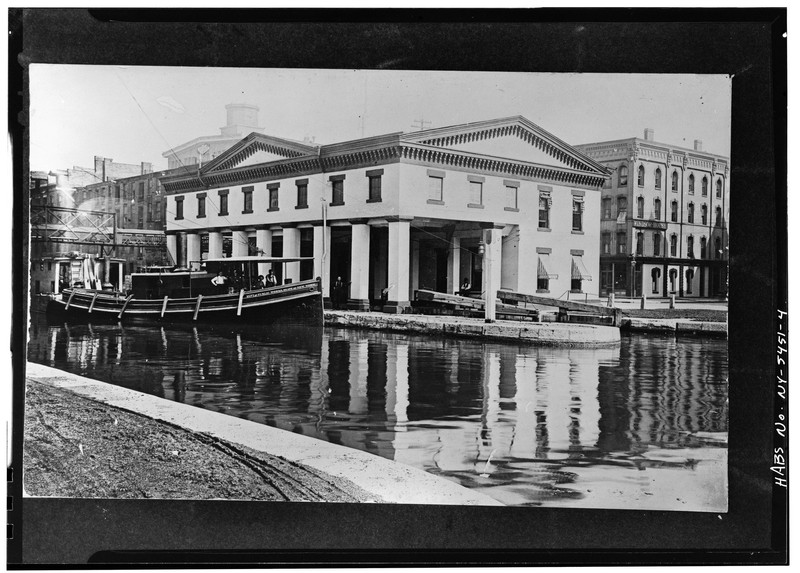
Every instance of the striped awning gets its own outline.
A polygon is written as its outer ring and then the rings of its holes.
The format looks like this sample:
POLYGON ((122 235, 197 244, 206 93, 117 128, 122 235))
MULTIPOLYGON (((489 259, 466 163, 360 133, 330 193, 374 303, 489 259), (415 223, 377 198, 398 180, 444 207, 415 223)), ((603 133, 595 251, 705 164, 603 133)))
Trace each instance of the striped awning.
POLYGON ((541 255, 540 253, 538 260, 538 279, 559 279, 557 274, 550 273, 547 267, 549 263, 547 255, 541 255))
POLYGON ((582 260, 582 257, 577 255, 572 256, 571 277, 574 280, 584 280, 591 281, 592 279, 582 260))

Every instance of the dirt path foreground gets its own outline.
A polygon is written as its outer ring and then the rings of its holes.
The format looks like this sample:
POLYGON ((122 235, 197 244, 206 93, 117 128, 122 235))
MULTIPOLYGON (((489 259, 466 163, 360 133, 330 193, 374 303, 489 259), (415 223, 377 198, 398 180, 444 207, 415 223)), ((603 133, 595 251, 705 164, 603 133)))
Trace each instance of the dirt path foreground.
POLYGON ((32 496, 98 498, 222 499, 235 500, 342 502, 381 501, 354 484, 284 459, 183 429, 76 395, 72 392, 27 379, 23 458, 23 482, 26 493, 32 496))

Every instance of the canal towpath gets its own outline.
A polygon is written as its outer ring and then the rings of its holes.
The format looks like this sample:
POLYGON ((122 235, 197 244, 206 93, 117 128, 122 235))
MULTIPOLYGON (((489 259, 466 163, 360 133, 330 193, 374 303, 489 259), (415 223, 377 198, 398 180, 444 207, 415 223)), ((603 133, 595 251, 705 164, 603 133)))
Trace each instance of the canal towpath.
POLYGON ((272 500, 480 505, 503 505, 489 497, 423 471, 366 453, 238 418, 171 401, 33 363, 27 363, 23 486, 27 495, 48 497, 272 500))

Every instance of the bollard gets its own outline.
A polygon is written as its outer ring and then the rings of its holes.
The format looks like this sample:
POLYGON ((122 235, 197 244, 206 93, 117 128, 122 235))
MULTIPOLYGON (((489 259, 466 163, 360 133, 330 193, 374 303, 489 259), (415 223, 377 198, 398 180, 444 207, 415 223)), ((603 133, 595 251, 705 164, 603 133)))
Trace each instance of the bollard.
POLYGON ((610 292, 608 298, 608 305, 609 307, 613 307, 615 306, 614 304, 615 300, 614 292, 610 292))
POLYGON ((645 309, 646 305, 646 296, 642 294, 640 306, 641 309, 645 309))
POLYGON ((670 302, 669 307, 670 309, 674 309, 675 307, 675 296, 674 294, 670 296, 670 302))

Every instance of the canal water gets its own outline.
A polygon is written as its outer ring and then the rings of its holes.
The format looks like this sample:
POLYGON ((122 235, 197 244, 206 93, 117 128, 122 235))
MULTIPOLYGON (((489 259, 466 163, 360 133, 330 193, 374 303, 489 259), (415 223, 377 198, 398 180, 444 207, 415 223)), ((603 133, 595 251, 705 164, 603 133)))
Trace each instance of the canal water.
POLYGON ((29 360, 128 388, 368 452, 415 467, 475 489, 509 505, 723 512, 727 507, 727 350, 726 341, 641 335, 624 336, 619 347, 596 349, 565 349, 341 329, 275 328, 236 325, 192 326, 145 326, 53 323, 39 314, 30 325, 29 360))

